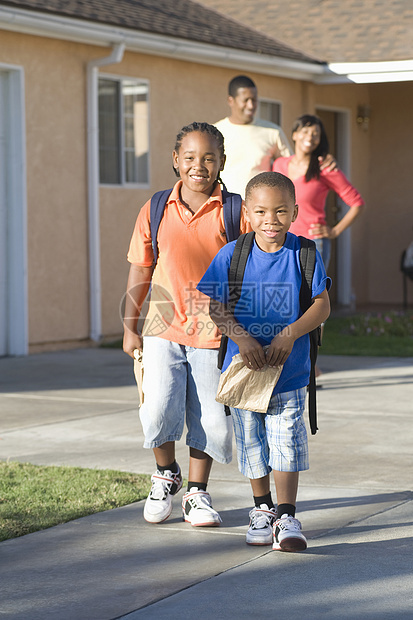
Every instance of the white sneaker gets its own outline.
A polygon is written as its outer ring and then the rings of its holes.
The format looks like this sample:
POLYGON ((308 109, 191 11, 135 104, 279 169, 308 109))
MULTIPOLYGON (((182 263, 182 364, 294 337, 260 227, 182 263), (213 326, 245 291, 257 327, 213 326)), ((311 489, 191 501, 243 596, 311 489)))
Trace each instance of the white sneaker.
POLYGON ((212 508, 210 494, 195 487, 193 487, 190 491, 185 493, 182 500, 183 520, 196 527, 201 526, 218 526, 221 521, 219 514, 212 508))
POLYGON ((249 526, 246 536, 246 543, 250 545, 271 545, 273 542, 273 524, 276 518, 276 512, 274 508, 269 509, 267 504, 262 504, 259 508, 255 507, 250 511, 249 516, 250 519, 249 526))
POLYGON ((278 550, 291 552, 304 551, 307 547, 307 542, 305 537, 301 531, 301 524, 299 520, 285 514, 282 517, 276 520, 273 526, 273 550, 278 550))
POLYGON ((166 520, 170 515, 172 511, 172 496, 176 494, 182 487, 182 477, 180 468, 177 473, 167 470, 162 473, 157 470, 151 477, 152 483, 152 487, 144 506, 144 519, 150 523, 160 523, 166 520))

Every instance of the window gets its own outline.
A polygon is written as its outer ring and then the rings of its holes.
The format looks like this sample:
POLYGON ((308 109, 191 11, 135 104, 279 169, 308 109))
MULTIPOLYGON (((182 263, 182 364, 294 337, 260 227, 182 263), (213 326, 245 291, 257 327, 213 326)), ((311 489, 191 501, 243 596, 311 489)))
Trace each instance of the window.
POLYGON ((140 80, 100 78, 98 87, 99 107, 99 140, 100 184, 132 184, 149 185, 149 143, 148 120, 148 83, 140 80))
POLYGON ((280 103, 268 100, 261 100, 260 98, 258 105, 257 115, 259 119, 270 121, 278 125, 281 125, 281 105, 280 103))

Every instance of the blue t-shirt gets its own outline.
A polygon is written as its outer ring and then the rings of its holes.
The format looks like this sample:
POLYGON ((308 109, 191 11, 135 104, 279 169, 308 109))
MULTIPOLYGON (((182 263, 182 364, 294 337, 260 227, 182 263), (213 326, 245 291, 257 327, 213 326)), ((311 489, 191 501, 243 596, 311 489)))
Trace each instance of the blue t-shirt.
MULTIPOLYGON (((263 252, 254 241, 245 269, 240 298, 233 313, 237 321, 263 346, 270 344, 274 336, 288 325, 296 321, 301 315, 299 296, 301 284, 300 251, 300 241, 294 234, 287 233, 286 241, 279 251, 272 253, 263 252)), ((308 385, 310 368, 309 347, 309 337, 308 333, 295 341, 292 351, 284 365, 283 370, 273 393, 280 393, 295 390, 308 385)), ((230 263, 236 241, 223 247, 215 257, 197 287, 203 293, 219 302, 227 304, 229 299, 228 290, 228 275, 230 263)), ((312 288, 312 297, 319 295, 331 286, 331 280, 327 277, 321 256, 317 251, 312 288)), ((227 350, 222 370, 223 373, 234 357, 239 351, 238 346, 229 337, 227 350)))

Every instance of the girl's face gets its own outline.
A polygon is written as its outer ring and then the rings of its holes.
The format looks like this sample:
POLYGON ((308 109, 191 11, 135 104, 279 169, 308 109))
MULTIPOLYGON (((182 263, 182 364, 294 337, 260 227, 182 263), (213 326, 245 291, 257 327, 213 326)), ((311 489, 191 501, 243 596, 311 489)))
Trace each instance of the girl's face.
POLYGON ((209 194, 211 193, 220 171, 224 169, 225 156, 222 157, 215 137, 203 132, 194 131, 186 135, 182 140, 181 146, 178 152, 173 151, 173 162, 174 168, 178 170, 184 185, 191 191, 209 194))
POLYGON ((300 129, 296 131, 292 134, 292 138, 295 144, 296 150, 299 149, 302 153, 310 154, 319 146, 321 137, 321 131, 319 125, 311 125, 309 126, 305 126, 300 129))

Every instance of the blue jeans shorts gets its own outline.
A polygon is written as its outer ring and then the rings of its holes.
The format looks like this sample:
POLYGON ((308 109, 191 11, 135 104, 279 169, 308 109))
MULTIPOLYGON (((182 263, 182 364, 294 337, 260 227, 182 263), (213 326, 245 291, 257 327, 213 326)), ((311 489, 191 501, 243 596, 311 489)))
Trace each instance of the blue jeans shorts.
POLYGON ((250 479, 257 479, 265 476, 273 470, 287 472, 296 472, 305 470, 309 468, 307 431, 303 417, 305 405, 306 387, 298 390, 272 395, 266 414, 231 408, 236 441, 238 466, 241 473, 250 479))
POLYGON ((225 415, 224 407, 215 400, 220 374, 217 364, 218 349, 200 349, 182 345, 157 337, 145 337, 143 347, 143 383, 144 401, 140 409, 140 417, 145 437, 144 448, 156 448, 167 442, 180 440, 183 434, 185 422, 187 426, 186 445, 206 453, 218 462, 225 464, 232 460, 232 427, 231 418, 225 415))
POLYGON ((327 238, 321 238, 319 239, 314 239, 316 244, 316 248, 321 255, 324 265, 326 273, 328 269, 331 256, 331 239, 327 238))

